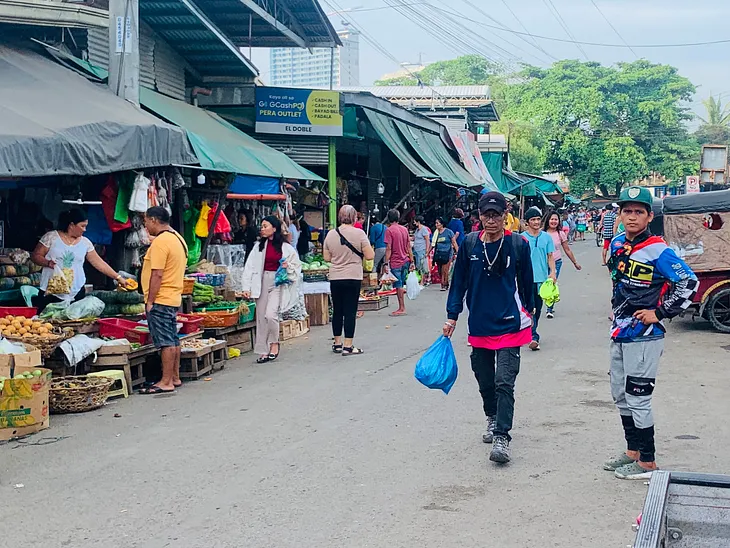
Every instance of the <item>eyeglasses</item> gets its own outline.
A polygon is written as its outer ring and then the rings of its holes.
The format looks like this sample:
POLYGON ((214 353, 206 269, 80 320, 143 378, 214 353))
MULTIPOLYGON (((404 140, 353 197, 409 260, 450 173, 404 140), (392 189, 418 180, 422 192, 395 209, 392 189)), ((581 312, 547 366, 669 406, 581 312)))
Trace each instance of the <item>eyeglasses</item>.
POLYGON ((503 217, 504 213, 498 213, 494 211, 488 211, 490 212, 483 213, 482 216, 486 218, 488 220, 498 220, 503 217))

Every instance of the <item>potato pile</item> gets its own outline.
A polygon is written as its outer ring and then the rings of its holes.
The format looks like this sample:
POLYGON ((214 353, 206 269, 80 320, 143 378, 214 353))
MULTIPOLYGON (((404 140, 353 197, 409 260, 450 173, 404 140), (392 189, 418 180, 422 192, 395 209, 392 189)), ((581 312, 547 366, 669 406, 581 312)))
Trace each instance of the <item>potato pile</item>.
POLYGON ((20 316, 8 315, 0 319, 0 331, 3 336, 11 338, 23 338, 38 337, 51 339, 57 336, 53 332, 54 326, 50 323, 45 323, 33 320, 20 316))

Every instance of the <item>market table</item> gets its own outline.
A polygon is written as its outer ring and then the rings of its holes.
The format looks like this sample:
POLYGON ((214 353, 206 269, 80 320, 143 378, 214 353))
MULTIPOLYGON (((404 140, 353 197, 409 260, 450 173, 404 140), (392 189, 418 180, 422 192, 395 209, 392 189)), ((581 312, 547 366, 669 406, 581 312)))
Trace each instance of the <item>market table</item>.
MULTIPOLYGON (((153 344, 148 344, 130 352, 127 356, 128 365, 123 366, 126 377, 129 369, 128 383, 130 387, 130 392, 135 388, 143 385, 146 381, 143 369, 148 356, 159 352, 153 344)), ((196 339, 203 337, 203 330, 198 332, 179 336, 179 340, 196 339)))
POLYGON ((237 324, 232 326, 220 328, 204 328, 204 337, 208 338, 225 339, 229 348, 234 347, 238 349, 243 353, 252 351, 253 349, 256 324, 255 320, 242 324, 237 324))
POLYGON ((329 304, 330 284, 327 280, 320 282, 304 282, 302 286, 305 302, 305 307, 310 318, 310 325, 315 326, 327 325, 330 321, 329 312, 329 304))

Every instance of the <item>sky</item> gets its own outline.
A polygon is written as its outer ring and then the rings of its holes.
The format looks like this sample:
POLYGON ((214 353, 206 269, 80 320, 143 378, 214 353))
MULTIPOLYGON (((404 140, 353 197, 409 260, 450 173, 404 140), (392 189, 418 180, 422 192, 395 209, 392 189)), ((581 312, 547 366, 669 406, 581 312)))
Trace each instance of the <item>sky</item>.
MULTIPOLYGON (((703 113, 700 101, 711 95, 730 101, 730 43, 689 47, 643 48, 584 46, 582 52, 573 44, 516 35, 503 29, 562 39, 618 45, 676 44, 730 39, 730 29, 726 30, 730 15, 730 2, 718 0, 458 0, 319 0, 337 30, 349 23, 362 32, 360 51, 360 85, 370 85, 382 75, 399 70, 398 63, 417 63, 420 57, 425 63, 454 58, 464 54, 477 53, 505 64, 523 62, 546 67, 556 58, 588 59, 608 65, 641 57, 653 62, 673 65, 698 88, 692 109, 703 113), (427 16, 442 26, 447 25, 462 43, 446 43, 454 38, 436 36, 434 30, 419 26, 418 16, 427 16), (393 8, 400 4, 400 11, 412 10, 406 15, 393 8)), ((268 75, 268 51, 255 51, 253 58, 265 82, 268 75)))

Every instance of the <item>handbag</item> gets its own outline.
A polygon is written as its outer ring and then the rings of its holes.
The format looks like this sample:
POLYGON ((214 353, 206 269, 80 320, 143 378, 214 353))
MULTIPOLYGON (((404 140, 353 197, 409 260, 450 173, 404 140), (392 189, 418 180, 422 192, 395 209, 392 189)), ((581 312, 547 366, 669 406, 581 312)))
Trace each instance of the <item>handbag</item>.
POLYGON ((363 253, 355 248, 342 234, 338 228, 335 230, 340 237, 341 244, 349 248, 355 254, 362 259, 363 267, 364 272, 372 272, 374 265, 374 259, 365 259, 363 253))

